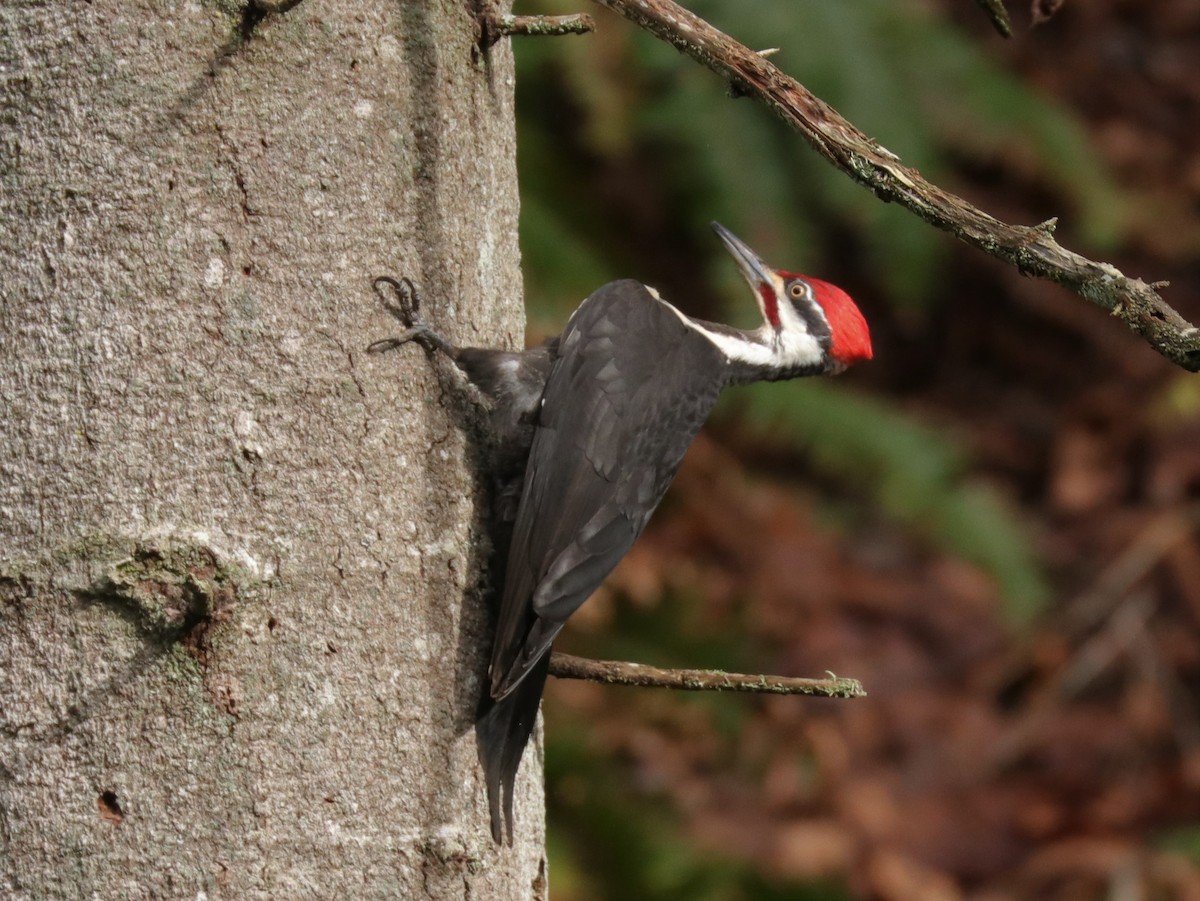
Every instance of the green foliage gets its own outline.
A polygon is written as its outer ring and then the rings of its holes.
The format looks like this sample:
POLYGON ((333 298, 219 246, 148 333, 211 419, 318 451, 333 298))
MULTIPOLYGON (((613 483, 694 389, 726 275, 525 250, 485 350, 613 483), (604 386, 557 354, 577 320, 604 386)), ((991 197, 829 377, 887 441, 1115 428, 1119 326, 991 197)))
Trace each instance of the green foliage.
POLYGON ((724 408, 736 407, 749 425, 776 440, 785 440, 807 450, 815 467, 869 494, 889 515, 912 526, 940 546, 983 569, 998 583, 1013 621, 1024 622, 1043 608, 1049 593, 1039 565, 1020 526, 999 498, 986 486, 966 479, 966 460, 952 442, 885 405, 824 382, 803 380, 781 384, 753 385, 725 397, 724 408))

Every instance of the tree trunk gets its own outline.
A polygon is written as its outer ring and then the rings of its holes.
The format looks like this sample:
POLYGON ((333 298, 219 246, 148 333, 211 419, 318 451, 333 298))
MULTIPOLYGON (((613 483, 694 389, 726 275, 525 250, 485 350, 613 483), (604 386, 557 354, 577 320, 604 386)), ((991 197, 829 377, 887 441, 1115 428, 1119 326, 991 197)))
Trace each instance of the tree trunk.
POLYGON ((363 347, 399 330, 369 289, 375 274, 410 275, 423 289, 428 318, 465 344, 519 345, 522 335, 511 57, 506 41, 476 60, 470 0, 425 0, 370 4, 314 0, 261 19, 230 1, 188 4, 95 0, 86 4, 8 4, 3 10, 1 255, 4 275, 0 367, 0 526, 5 558, 0 574, 0 896, 20 898, 524 898, 541 896, 544 879, 541 779, 536 754, 528 754, 519 787, 516 846, 494 847, 471 727, 489 642, 482 565, 486 543, 468 445, 456 424, 455 399, 417 348, 369 357, 363 347))

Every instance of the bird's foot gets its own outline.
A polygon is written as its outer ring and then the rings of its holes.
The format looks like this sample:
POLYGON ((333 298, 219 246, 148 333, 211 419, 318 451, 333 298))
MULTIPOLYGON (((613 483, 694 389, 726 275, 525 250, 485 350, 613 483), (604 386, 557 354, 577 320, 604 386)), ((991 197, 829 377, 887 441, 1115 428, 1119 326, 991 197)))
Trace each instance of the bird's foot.
POLYGON ((425 322, 420 315, 420 300, 418 292, 410 279, 406 277, 398 279, 382 275, 373 282, 373 288, 387 309, 408 327, 401 335, 372 342, 366 349, 371 353, 382 353, 414 341, 431 353, 438 349, 454 359, 455 349, 444 337, 425 322), (389 287, 395 296, 394 300, 387 295, 389 287))
POLYGON ((367 346, 367 353, 383 353, 397 348, 414 340, 428 350, 443 349, 448 346, 442 337, 428 326, 422 325, 410 328, 399 335, 375 341, 367 346))

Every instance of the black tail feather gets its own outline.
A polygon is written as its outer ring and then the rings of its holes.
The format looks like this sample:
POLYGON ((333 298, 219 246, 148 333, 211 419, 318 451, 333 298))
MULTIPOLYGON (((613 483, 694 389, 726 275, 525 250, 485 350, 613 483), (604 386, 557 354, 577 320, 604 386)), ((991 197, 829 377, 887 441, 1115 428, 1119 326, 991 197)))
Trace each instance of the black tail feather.
POLYGON ((504 843, 505 827, 507 831, 507 844, 512 845, 513 827, 513 796, 517 773, 523 754, 533 730, 548 671, 550 654, 546 653, 524 679, 503 700, 495 701, 485 694, 476 722, 476 739, 488 794, 492 833, 496 843, 504 843))

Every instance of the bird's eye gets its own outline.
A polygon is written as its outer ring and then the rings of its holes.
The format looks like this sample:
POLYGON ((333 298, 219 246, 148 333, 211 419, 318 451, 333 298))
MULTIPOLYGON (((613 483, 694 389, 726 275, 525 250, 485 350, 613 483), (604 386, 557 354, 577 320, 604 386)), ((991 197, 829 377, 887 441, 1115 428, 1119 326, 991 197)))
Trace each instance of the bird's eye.
POLYGON ((805 294, 804 286, 799 283, 793 283, 790 288, 789 291, 791 297, 797 299, 802 298, 805 294))

